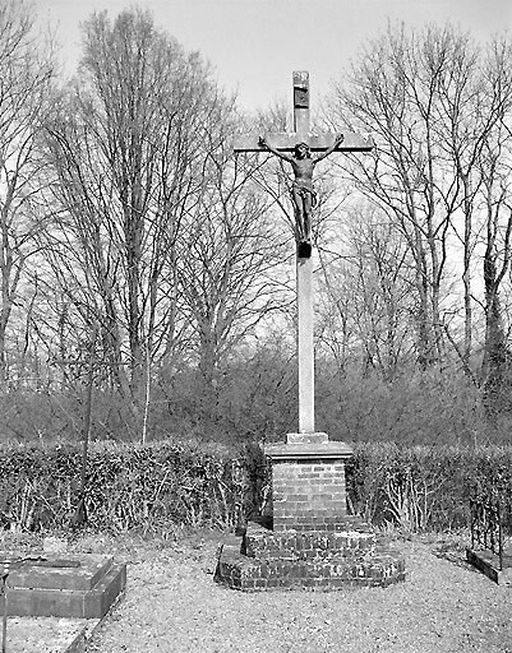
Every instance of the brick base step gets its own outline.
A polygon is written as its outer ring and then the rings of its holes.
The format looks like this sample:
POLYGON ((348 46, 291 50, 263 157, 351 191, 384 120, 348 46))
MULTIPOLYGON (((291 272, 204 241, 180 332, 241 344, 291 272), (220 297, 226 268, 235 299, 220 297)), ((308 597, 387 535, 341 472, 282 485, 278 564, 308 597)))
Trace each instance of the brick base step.
POLYGON ((294 531, 265 533, 252 526, 243 538, 232 536, 220 546, 215 577, 216 581, 231 588, 246 591, 310 588, 324 590, 334 590, 349 586, 385 586, 405 580, 405 561, 398 552, 390 550, 375 541, 375 535, 369 527, 363 528, 361 540, 356 547, 357 537, 349 530, 334 534, 330 532, 300 533, 294 531), (303 545, 314 546, 318 549, 300 549, 303 545))
POLYGON ((337 531, 301 531, 293 529, 285 531, 272 531, 256 523, 249 523, 242 540, 240 552, 252 558, 267 560, 279 558, 299 560, 310 560, 320 558, 330 558, 334 554, 340 554, 346 557, 358 555, 362 552, 373 552, 376 545, 376 535, 372 528, 357 518, 347 517, 337 531))
POLYGON ((403 558, 394 551, 378 549, 370 556, 347 560, 341 557, 336 557, 314 561, 288 560, 274 560, 264 561, 242 555, 236 547, 225 544, 219 557, 215 577, 216 581, 231 588, 247 591, 255 591, 281 589, 299 589, 308 588, 328 590, 342 589, 347 586, 385 586, 405 580, 405 564, 403 558))

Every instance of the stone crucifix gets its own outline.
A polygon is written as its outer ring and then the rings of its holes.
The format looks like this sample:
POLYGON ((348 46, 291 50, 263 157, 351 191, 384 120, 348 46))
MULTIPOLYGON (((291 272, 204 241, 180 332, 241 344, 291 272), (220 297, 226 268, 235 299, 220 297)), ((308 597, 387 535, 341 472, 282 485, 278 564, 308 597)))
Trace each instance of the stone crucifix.
POLYGON ((259 135, 251 134, 237 138, 233 148, 236 153, 249 152, 271 152, 291 165, 294 177, 291 187, 291 197, 294 209, 297 249, 298 352, 299 420, 299 433, 315 433, 314 404, 314 312, 313 289, 313 266, 311 256, 311 225, 316 199, 316 194, 313 184, 313 171, 318 162, 334 152, 369 152, 373 147, 373 142, 354 133, 334 134, 324 133, 319 135, 310 133, 310 106, 309 73, 305 71, 294 71, 293 79, 294 132, 259 135), (311 153, 319 153, 314 158, 311 153))

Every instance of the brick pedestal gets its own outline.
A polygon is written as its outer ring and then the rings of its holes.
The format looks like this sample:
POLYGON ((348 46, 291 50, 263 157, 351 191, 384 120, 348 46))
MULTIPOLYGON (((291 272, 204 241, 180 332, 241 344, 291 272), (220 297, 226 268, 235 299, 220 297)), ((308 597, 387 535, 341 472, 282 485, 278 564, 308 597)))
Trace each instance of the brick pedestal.
POLYGON ((347 515, 345 473, 345 463, 352 455, 352 450, 343 442, 329 442, 326 433, 288 434, 286 444, 276 444, 265 447, 265 453, 272 460, 272 477, 273 531, 251 523, 242 538, 231 538, 221 546, 215 577, 216 581, 233 588, 245 590, 290 589, 307 588, 340 589, 346 585, 385 586, 405 579, 405 562, 400 554, 383 546, 372 528, 357 517, 347 515))
POLYGON ((352 450, 343 442, 329 442, 326 433, 313 434, 288 434, 287 444, 266 446, 265 453, 272 459, 273 499, 273 531, 280 531, 289 529, 308 530, 335 530, 342 524, 347 513, 346 504, 345 461, 352 456, 352 450))

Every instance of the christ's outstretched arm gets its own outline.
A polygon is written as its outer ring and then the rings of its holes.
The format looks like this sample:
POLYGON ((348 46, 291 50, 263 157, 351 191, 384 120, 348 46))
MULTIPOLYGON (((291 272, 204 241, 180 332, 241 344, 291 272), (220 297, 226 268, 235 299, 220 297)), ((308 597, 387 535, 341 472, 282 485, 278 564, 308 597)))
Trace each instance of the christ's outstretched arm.
POLYGON ((333 144, 327 149, 319 155, 314 159, 315 163, 325 158, 331 154, 344 140, 345 136, 341 133, 336 136, 333 144))
POLYGON ((278 150, 270 145, 263 136, 259 136, 258 144, 280 158, 290 163, 292 163, 294 159, 290 156, 283 153, 278 150))

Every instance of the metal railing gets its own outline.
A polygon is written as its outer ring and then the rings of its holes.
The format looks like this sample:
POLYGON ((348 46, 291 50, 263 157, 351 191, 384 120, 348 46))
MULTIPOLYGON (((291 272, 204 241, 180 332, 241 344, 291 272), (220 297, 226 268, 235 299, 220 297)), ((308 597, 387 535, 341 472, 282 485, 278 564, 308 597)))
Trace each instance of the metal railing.
POLYGON ((498 557, 499 563, 499 570, 503 570, 503 538, 501 514, 501 505, 499 500, 487 499, 480 500, 474 499, 470 499, 470 512, 471 550, 481 549, 490 551, 498 557))
POLYGON ((472 550, 479 549, 489 551, 497 556, 499 571, 503 571, 504 557, 511 554, 510 546, 512 545, 512 501, 505 501, 503 497, 497 498, 470 498, 470 514, 471 546, 472 550))

